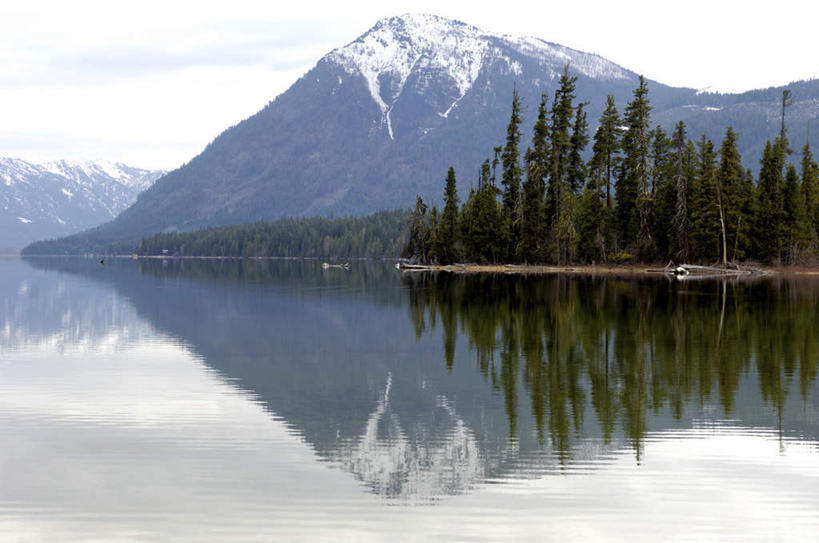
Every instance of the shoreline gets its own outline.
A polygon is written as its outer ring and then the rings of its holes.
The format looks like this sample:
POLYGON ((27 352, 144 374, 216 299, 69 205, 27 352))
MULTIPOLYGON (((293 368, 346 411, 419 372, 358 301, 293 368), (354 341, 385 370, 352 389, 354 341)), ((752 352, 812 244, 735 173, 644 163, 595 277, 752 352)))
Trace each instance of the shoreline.
MULTIPOLYGON (((569 274, 577 275, 664 276, 663 265, 640 264, 618 265, 572 265, 558 266, 552 265, 468 264, 454 264, 450 265, 438 265, 402 267, 401 272, 441 272, 471 274, 494 273, 530 275, 569 274)), ((776 276, 819 276, 819 267, 801 266, 761 266, 746 274, 712 273, 694 274, 686 277, 689 279, 723 277, 730 278, 754 278, 776 276)))
MULTIPOLYGON (((359 262, 372 261, 393 262, 401 265, 400 271, 407 273, 428 272, 439 272, 469 274, 497 274, 546 275, 554 274, 628 276, 662 276, 664 265, 660 264, 626 264, 618 265, 588 264, 559 266, 555 265, 476 264, 467 263, 446 265, 407 265, 397 258, 370 259, 366 258, 332 259, 317 257, 257 257, 223 256, 117 255, 109 255, 104 258, 139 260, 245 260, 252 261, 281 260, 292 261, 299 260, 323 262, 359 262)), ((752 269, 757 273, 740 274, 696 274, 687 277, 692 279, 697 278, 729 277, 750 278, 777 276, 781 277, 794 276, 819 276, 819 266, 794 265, 784 266, 759 266, 752 269)), ((99 256, 83 255, 9 255, 10 259, 23 258, 99 258, 99 256)))

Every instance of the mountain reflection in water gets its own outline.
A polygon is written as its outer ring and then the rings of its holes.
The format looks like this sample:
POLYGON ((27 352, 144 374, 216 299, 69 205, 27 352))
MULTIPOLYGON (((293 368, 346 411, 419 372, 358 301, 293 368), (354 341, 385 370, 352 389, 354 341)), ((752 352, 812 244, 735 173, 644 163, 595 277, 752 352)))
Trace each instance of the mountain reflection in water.
POLYGON ((321 459, 350 473, 375 493, 393 499, 425 501, 467 492, 483 483, 536 478, 544 473, 599 469, 627 449, 638 464, 644 460, 646 442, 658 436, 684 436, 709 428, 777 436, 783 449, 791 439, 817 450, 817 400, 815 386, 819 342, 815 331, 819 309, 819 281, 778 279, 676 283, 662 278, 425 274, 401 274, 386 264, 357 265, 350 271, 322 269, 312 261, 106 261, 106 266, 82 259, 31 259, 28 264, 39 269, 76 274, 113 287, 117 296, 64 299, 48 292, 59 284, 39 284, 41 308, 8 293, 18 337, 45 337, 61 330, 112 330, 98 321, 111 316, 110 304, 126 302, 153 327, 184 345, 231 383, 248 391, 309 444, 321 459), (42 313, 63 316, 43 321, 42 313))

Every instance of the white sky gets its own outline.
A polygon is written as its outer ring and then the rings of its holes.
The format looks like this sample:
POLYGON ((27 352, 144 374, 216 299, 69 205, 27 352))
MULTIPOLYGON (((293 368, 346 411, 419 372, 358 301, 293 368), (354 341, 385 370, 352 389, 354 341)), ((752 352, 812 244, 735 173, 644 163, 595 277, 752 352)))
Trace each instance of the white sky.
POLYGON ((36 161, 57 158, 117 160, 140 167, 173 169, 192 158, 221 131, 254 113, 288 87, 326 53, 357 38, 382 17, 409 12, 425 12, 455 18, 492 32, 534 36, 600 55, 666 84, 724 91, 740 91, 819 76, 819 3, 805 0, 753 1, 685 0, 674 2, 627 0, 616 1, 521 2, 513 0, 487 3, 488 8, 475 1, 411 1, 366 0, 294 2, 233 0, 186 2, 143 0, 138 2, 17 0, 0 3, 0 154, 36 161))

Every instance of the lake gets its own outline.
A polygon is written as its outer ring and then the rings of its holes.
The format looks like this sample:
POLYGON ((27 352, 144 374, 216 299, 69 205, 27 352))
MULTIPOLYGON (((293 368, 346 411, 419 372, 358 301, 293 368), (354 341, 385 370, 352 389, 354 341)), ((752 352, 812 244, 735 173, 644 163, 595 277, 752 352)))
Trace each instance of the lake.
POLYGON ((0 261, 0 540, 5 541, 546 540, 568 541, 814 540, 819 530, 819 279, 783 279, 673 281, 659 277, 403 274, 387 263, 354 263, 351 270, 323 269, 317 261, 107 260, 45 258, 0 261))

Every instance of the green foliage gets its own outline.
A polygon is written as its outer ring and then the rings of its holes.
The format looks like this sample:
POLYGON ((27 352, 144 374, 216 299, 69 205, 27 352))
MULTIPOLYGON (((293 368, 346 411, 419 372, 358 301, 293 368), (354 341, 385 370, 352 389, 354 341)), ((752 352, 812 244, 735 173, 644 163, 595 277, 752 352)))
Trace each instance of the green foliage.
POLYGON ((763 261, 776 264, 780 263, 785 242, 785 230, 784 185, 783 172, 787 143, 778 137, 773 144, 767 143, 764 151, 757 190, 757 210, 754 228, 757 254, 763 261))
MULTIPOLYGON (((412 226, 417 213, 421 213, 425 206, 419 197, 413 216, 402 210, 380 212, 369 216, 336 219, 319 217, 304 219, 283 219, 278 221, 215 227, 187 233, 163 233, 144 238, 137 247, 136 254, 145 256, 150 255, 227 257, 266 257, 375 258, 399 256, 411 237, 407 232, 408 223, 412 226)), ((425 237, 422 231, 415 231, 415 247, 423 247, 425 237)))
POLYGON ((720 227, 718 213, 718 200, 716 180, 715 155, 713 143, 703 135, 698 142, 698 171, 692 187, 691 208, 691 221, 690 234, 693 260, 714 263, 720 253, 720 227))
POLYGON ((521 241, 518 247, 518 257, 521 262, 534 262, 541 261, 544 255, 544 248, 547 231, 547 222, 544 216, 545 181, 549 172, 549 159, 547 109, 546 95, 542 94, 537 119, 533 131, 532 147, 527 151, 526 160, 526 179, 523 185, 522 222, 521 229, 521 241))
POLYGON ((785 212, 784 225, 785 256, 786 262, 792 264, 800 262, 804 251, 808 248, 812 240, 810 227, 807 218, 805 199, 802 190, 798 173, 794 165, 790 164, 787 169, 785 180, 783 196, 785 212))
POLYGON ((720 195, 720 202, 723 208, 724 216, 726 241, 728 246, 727 252, 731 260, 743 259, 751 250, 750 230, 753 219, 750 205, 753 194, 753 185, 746 176, 737 146, 737 136, 732 127, 727 127, 719 154, 720 158, 717 174, 717 185, 720 195))
POLYGON ((652 199, 649 195, 649 173, 650 135, 649 115, 651 110, 647 96, 648 90, 645 78, 640 76, 639 85, 625 111, 625 121, 626 131, 622 139, 623 158, 616 186, 618 209, 617 215, 620 238, 623 243, 633 246, 644 256, 648 254, 652 241, 649 226, 652 199))
POLYGON ((417 256, 425 259, 429 251, 430 241, 430 234, 426 216, 427 206, 419 195, 416 200, 416 204, 411 216, 409 240, 402 256, 409 258, 417 256))
POLYGON ((625 251, 619 251, 609 255, 608 260, 615 264, 624 264, 630 262, 633 258, 632 254, 625 251))
POLYGON ((506 223, 505 227, 506 241, 506 259, 513 259, 520 236, 520 223, 519 225, 521 198, 520 191, 522 175, 520 163, 519 144, 521 136, 520 126, 522 121, 520 98, 515 89, 513 95, 511 116, 507 128, 506 144, 501 155, 503 169, 502 184, 504 188, 503 195, 503 204, 504 216, 506 223))
POLYGON ((807 142, 802 150, 801 169, 801 177, 802 189, 805 201, 806 215, 814 245, 817 243, 819 236, 819 166, 813 157, 810 146, 807 142))
POLYGON ((788 152, 788 141, 778 138, 765 148, 758 187, 749 171, 743 169, 736 132, 728 126, 718 154, 713 144, 704 134, 696 145, 688 138, 685 124, 680 120, 670 139, 660 126, 650 129, 646 80, 642 77, 621 122, 613 98, 609 97, 594 138, 591 160, 586 164, 581 157, 588 139, 585 104, 573 105, 575 81, 565 69, 555 94, 549 122, 545 96, 541 98, 531 146, 525 154, 526 178, 520 193, 518 156, 521 116, 517 93, 513 94, 512 116, 507 127, 506 147, 496 147, 494 159, 483 162, 477 190, 471 190, 463 209, 458 211, 453 172, 448 176, 442 227, 433 228, 433 252, 422 258, 448 263, 460 258, 480 262, 585 262, 666 261, 715 263, 757 258, 770 263, 802 261, 816 247, 819 228, 819 169, 807 145, 803 151, 801 180, 791 166, 787 185, 783 176, 788 152), (495 167, 503 163, 503 194, 495 186, 495 167), (617 174, 615 198, 610 194, 612 174, 617 174), (452 229, 452 217, 459 217, 459 229, 452 229), (582 195, 575 190, 583 182, 582 195))
POLYGON ((606 207, 605 193, 601 189, 600 180, 593 176, 589 180, 580 199, 577 217, 577 255, 580 260, 586 262, 601 262, 607 259, 607 246, 606 226, 609 221, 607 216, 609 211, 606 207))
POLYGON ((439 222, 435 230, 435 244, 437 260, 442 264, 449 264, 457 261, 459 254, 458 246, 459 240, 459 205, 454 168, 450 167, 446 176, 444 199, 445 205, 439 222))
POLYGON ((589 167, 591 171, 591 175, 597 179, 599 183, 604 180, 606 191, 606 205, 607 209, 612 209, 611 186, 612 176, 619 164, 620 138, 620 120, 613 95, 608 95, 605 109, 600 119, 598 128, 594 135, 593 154, 589 167))

